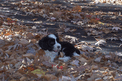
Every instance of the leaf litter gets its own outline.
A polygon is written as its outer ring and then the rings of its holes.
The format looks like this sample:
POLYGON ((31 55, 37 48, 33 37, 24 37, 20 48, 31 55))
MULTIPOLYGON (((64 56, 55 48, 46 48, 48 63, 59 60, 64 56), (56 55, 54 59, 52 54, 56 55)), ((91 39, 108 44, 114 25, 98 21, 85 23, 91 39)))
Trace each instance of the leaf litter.
MULTIPOLYGON (((75 47, 79 49, 81 51, 81 55, 80 56, 76 56, 69 60, 69 62, 63 62, 57 59, 58 57, 56 58, 54 62, 50 62, 50 58, 45 56, 45 54, 44 50, 40 49, 37 43, 39 39, 40 39, 48 34, 49 34, 48 29, 43 28, 40 32, 36 31, 38 30, 36 26, 31 27, 21 24, 15 20, 11 18, 7 17, 3 15, 0 15, 0 48, 1 46, 0 53, 0 80, 5 81, 19 81, 17 80, 24 81, 76 81, 105 81, 109 80, 114 81, 121 81, 121 76, 122 70, 116 62, 122 63, 121 57, 121 53, 115 52, 117 53, 111 53, 108 55, 106 55, 99 51, 93 51, 102 45, 102 46, 106 44, 106 40, 108 40, 110 39, 111 41, 116 40, 120 40, 121 42, 121 37, 113 37, 107 38, 105 40, 101 39, 100 39, 93 45, 86 42, 81 42, 75 45, 75 47)), ((25 12, 27 16, 28 15, 32 16, 36 15, 44 17, 48 21, 54 22, 55 21, 65 21, 63 22, 69 21, 74 24, 81 26, 86 26, 85 30, 88 36, 102 36, 104 32, 105 33, 118 32, 120 29, 121 31, 121 27, 115 26, 110 25, 112 24, 100 22, 100 17, 97 17, 103 14, 101 13, 95 14, 91 13, 83 12, 81 6, 76 6, 72 8, 68 8, 64 9, 60 7, 57 5, 49 5, 45 6, 45 4, 37 1, 22 1, 20 2, 13 3, 11 4, 16 5, 15 9, 25 12)), ((78 42, 78 38, 75 37, 62 34, 63 32, 68 33, 66 32, 71 32, 71 33, 76 31, 76 29, 68 28, 64 25, 60 25, 58 30, 57 31, 61 40, 64 41, 68 41, 72 43, 78 42)), ((15 13, 18 14, 20 13, 15 13)))

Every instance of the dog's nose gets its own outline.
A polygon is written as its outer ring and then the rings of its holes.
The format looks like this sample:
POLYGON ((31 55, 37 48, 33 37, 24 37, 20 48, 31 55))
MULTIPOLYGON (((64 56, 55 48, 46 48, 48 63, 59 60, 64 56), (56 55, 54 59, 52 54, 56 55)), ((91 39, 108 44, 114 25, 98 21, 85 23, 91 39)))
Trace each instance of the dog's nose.
POLYGON ((58 50, 60 47, 61 46, 57 46, 58 50))

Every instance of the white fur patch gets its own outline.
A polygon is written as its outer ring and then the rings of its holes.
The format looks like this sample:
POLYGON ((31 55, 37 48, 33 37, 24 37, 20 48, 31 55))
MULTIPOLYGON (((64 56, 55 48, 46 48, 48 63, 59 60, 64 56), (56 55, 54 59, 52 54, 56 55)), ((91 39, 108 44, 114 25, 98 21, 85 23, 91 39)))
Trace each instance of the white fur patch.
POLYGON ((55 42, 53 50, 56 52, 60 51, 61 49, 61 45, 56 41, 57 37, 53 34, 48 35, 49 38, 51 38, 55 39, 55 42), (56 48, 59 46, 60 46, 60 48, 56 48))
POLYGON ((61 60, 65 62, 68 62, 66 61, 70 60, 71 57, 65 56, 61 58, 58 59, 61 60))
POLYGON ((51 51, 51 52, 47 50, 46 52, 45 50, 45 54, 48 58, 49 56, 51 60, 49 61, 53 62, 56 56, 58 56, 58 52, 55 52, 51 51))
POLYGON ((52 38, 56 40, 57 37, 53 34, 48 35, 49 38, 52 38))
POLYGON ((75 52, 74 51, 73 56, 81 56, 75 52))

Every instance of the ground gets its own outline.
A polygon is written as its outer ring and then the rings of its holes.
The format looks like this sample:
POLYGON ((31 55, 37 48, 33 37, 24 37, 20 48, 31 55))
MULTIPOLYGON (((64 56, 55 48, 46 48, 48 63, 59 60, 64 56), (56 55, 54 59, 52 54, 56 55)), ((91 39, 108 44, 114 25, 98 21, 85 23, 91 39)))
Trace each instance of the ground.
POLYGON ((122 77, 121 73, 122 69, 121 65, 122 61, 121 58, 122 52, 121 47, 122 49, 122 35, 121 37, 122 31, 122 10, 121 6, 116 5, 104 4, 100 4, 102 3, 96 4, 95 2, 85 1, 70 1, 64 0, 60 1, 56 0, 46 1, 31 1, 27 0, 23 1, 24 0, 18 1, 11 1, 3 0, 0 4, 0 48, 1 46, 0 53, 0 80, 7 81, 19 81, 17 80, 24 81, 63 81, 121 81, 122 77), (61 61, 56 58, 54 62, 50 62, 50 58, 45 56, 44 50, 39 49, 38 42, 41 38, 51 33, 58 33, 61 41, 67 41, 73 44, 77 48, 81 51, 81 55, 77 57, 73 57, 72 59, 65 63, 61 61))

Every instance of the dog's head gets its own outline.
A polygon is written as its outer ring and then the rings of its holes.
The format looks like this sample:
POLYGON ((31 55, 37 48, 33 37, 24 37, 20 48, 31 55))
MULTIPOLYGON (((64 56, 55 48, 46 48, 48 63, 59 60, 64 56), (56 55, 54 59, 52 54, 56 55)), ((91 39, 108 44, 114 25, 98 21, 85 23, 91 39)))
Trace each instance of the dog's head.
POLYGON ((59 52, 61 49, 61 44, 59 43, 59 39, 57 35, 53 34, 51 34, 45 37, 38 41, 40 42, 38 43, 40 47, 44 50, 54 51, 55 52, 59 52))

